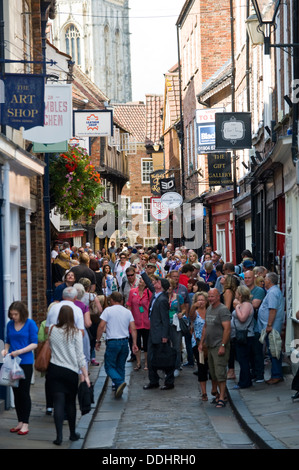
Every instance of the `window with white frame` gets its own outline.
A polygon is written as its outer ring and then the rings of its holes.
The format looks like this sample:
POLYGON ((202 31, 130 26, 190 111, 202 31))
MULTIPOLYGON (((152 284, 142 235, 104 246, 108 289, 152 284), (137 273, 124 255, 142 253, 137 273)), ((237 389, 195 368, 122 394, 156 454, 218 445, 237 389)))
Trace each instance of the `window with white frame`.
POLYGON ((152 159, 142 159, 141 162, 141 182, 149 184, 150 182, 150 175, 153 171, 153 163, 152 159))
POLYGON ((217 224, 216 227, 216 238, 217 250, 221 252, 222 254, 222 258, 226 263, 226 244, 225 227, 225 223, 221 224, 217 224))
POLYGON ((151 198, 149 197, 143 197, 142 199, 143 217, 143 222, 147 224, 152 222, 151 219, 150 204, 151 206, 151 198))
POLYGON ((157 245, 158 241, 158 239, 156 238, 145 238, 143 239, 144 243, 143 242, 144 247, 152 247, 156 245, 157 245))

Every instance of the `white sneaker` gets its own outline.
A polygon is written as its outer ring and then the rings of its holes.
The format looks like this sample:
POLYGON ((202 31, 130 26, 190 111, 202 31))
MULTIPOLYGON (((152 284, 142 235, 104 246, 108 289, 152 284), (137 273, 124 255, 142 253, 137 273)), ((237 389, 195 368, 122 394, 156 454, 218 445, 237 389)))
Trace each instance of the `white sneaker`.
POLYGON ((174 377, 178 377, 180 374, 180 372, 177 368, 174 372, 174 377))

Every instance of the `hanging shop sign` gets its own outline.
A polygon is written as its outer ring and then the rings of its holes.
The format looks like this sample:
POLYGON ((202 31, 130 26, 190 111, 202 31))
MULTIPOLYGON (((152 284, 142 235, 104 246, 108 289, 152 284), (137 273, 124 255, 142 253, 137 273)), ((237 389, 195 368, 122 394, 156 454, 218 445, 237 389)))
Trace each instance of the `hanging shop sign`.
POLYGON ((208 155, 208 164, 209 182, 209 186, 224 186, 232 184, 232 176, 231 153, 215 153, 208 155))
POLYGON ((235 113, 215 113, 216 135, 216 150, 226 149, 235 150, 246 149, 252 147, 251 118, 251 112, 239 112, 235 113))
POLYGON ((173 177, 169 177, 171 178, 161 178, 160 181, 160 191, 161 195, 165 194, 167 192, 171 192, 175 191, 175 178, 173 177))
POLYGON ((103 110, 77 110, 73 112, 74 137, 78 138, 83 137, 104 137, 113 136, 113 114, 112 110, 105 109, 103 110))
POLYGON ((196 110, 196 117, 197 139, 197 150, 198 154, 203 154, 208 152, 215 151, 215 114, 224 112, 224 108, 209 108, 207 109, 200 109, 196 110))
POLYGON ((183 203, 183 198, 179 193, 175 192, 167 192, 161 196, 161 200, 162 204, 168 208, 168 209, 172 210, 176 208, 181 206, 183 203))
POLYGON ((47 144, 33 143, 33 152, 36 153, 57 153, 66 152, 68 149, 68 141, 64 141, 62 142, 51 144, 47 144))
POLYGON ((150 201, 150 210, 152 217, 156 220, 166 220, 169 215, 169 208, 164 205, 163 205, 160 197, 151 197, 150 201))
POLYGON ((21 126, 25 129, 30 129, 38 125, 43 125, 44 119, 44 91, 45 93, 44 77, 40 75, 28 74, 13 74, 5 73, 3 80, 4 89, 1 107, 1 124, 9 126, 15 129, 20 129, 21 126))
POLYGON ((150 178, 150 186, 151 194, 154 196, 160 196, 161 194, 160 181, 165 175, 165 171, 163 170, 157 170, 149 174, 150 178))
POLYGON ((35 127, 29 130, 23 132, 24 139, 34 142, 46 144, 62 142, 71 138, 72 136, 72 85, 69 84, 65 85, 45 85, 45 105, 44 122, 42 126, 35 127))

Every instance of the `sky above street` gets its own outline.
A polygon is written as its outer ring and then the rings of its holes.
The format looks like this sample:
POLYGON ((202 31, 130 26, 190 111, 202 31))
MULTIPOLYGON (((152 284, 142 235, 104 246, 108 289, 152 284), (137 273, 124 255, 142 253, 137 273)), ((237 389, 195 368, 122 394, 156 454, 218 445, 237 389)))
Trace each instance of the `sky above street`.
POLYGON ((180 12, 186 0, 152 0, 149 2, 146 0, 129 0, 130 14, 131 52, 132 82, 132 87, 133 101, 145 101, 145 95, 149 93, 158 94, 164 94, 164 74, 173 66, 178 62, 177 34, 176 23, 180 12))

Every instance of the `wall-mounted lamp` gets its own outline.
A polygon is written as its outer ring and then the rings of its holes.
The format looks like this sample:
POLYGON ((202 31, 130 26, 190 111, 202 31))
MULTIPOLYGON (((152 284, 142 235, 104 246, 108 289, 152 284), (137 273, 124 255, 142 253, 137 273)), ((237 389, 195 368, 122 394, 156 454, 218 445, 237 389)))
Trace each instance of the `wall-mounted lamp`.
POLYGON ((271 44, 270 41, 271 30, 276 27, 275 20, 280 4, 281 0, 252 0, 252 3, 255 10, 256 15, 250 15, 246 21, 247 30, 250 37, 253 45, 264 44, 264 52, 266 55, 270 55, 270 47, 279 47, 283 48, 290 47, 299 46, 299 44, 271 44))
POLYGON ((156 152, 159 151, 160 147, 160 143, 159 142, 155 142, 153 146, 153 148, 156 152))

